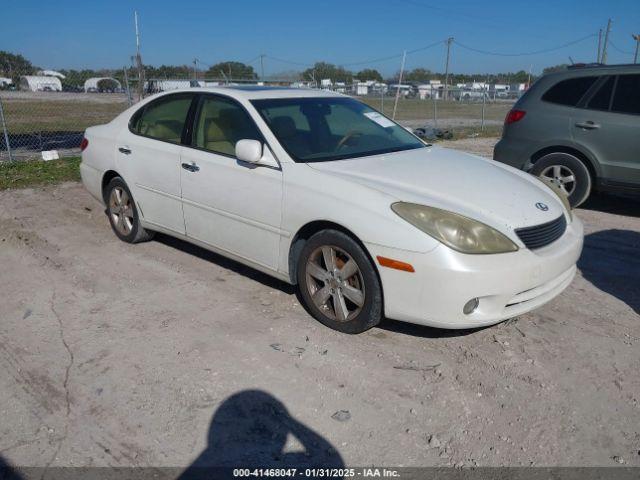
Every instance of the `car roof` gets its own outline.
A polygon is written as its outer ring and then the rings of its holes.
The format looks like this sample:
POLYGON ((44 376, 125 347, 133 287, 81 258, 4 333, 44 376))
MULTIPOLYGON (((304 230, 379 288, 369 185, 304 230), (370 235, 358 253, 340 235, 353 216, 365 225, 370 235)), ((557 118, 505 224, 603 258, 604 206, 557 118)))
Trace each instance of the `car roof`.
POLYGON ((544 76, 571 76, 596 75, 622 73, 640 73, 640 64, 612 64, 608 65, 602 64, 576 64, 568 66, 568 68, 554 72, 549 73, 544 76))
POLYGON ((344 95, 330 91, 306 88, 281 87, 275 86, 275 87, 256 85, 228 85, 230 86, 207 87, 197 87, 171 90, 163 93, 195 92, 216 93, 240 99, 250 100, 261 99, 290 98, 313 97, 344 97, 344 95))

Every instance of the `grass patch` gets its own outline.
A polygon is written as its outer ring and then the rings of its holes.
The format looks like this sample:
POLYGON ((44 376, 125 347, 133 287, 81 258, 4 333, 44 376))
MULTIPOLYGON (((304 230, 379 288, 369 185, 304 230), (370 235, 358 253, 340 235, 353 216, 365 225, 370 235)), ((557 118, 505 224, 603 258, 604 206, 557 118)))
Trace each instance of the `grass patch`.
POLYGON ((482 131, 478 128, 466 127, 462 127, 450 129, 453 134, 453 140, 458 140, 468 138, 480 138, 497 137, 501 137, 503 128, 502 125, 486 125, 482 131))
POLYGON ((26 100, 25 99, 3 99, 6 123, 11 134, 18 134, 51 131, 83 131, 90 126, 107 123, 128 107, 126 103, 119 102, 101 103, 78 100, 47 100, 46 98, 26 100))
POLYGON ((0 190, 11 189, 16 189, 36 186, 56 184, 67 181, 80 181, 80 176, 79 167, 80 161, 80 157, 71 157, 63 159, 48 161, 20 161, 0 163, 0 190))
MULTIPOLYGON (((396 115, 396 121, 413 120, 433 121, 434 113, 442 124, 441 127, 446 128, 447 124, 446 120, 472 121, 479 126, 482 115, 482 104, 478 102, 467 102, 438 100, 435 112, 433 101, 429 99, 423 100, 413 98, 411 99, 399 99, 396 115)), ((485 120, 502 123, 506 114, 513 106, 513 102, 487 102, 485 106, 485 120)), ((394 99, 386 96, 384 100, 374 97, 359 97, 358 99, 378 110, 383 110, 386 115, 391 116, 394 104, 394 99)))

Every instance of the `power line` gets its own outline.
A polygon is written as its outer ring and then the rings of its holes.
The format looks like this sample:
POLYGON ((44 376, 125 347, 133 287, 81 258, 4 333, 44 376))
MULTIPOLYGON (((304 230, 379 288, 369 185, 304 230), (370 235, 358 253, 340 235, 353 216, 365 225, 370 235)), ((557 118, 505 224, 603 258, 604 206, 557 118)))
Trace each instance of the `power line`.
POLYGON ((418 47, 418 48, 407 51, 407 54, 411 54, 432 48, 442 44, 442 43, 448 41, 446 40, 440 40, 438 41, 423 47, 418 47))
MULTIPOLYGON (((564 44, 554 47, 531 52, 512 53, 494 52, 477 49, 461 43, 455 40, 452 42, 460 47, 474 52, 486 55, 505 56, 509 57, 533 55, 551 52, 562 49, 581 42, 587 39, 597 36, 597 34, 591 34, 564 44)), ((281 58, 270 55, 263 54, 255 57, 245 64, 251 64, 258 60, 267 58, 277 62, 305 68, 313 67, 315 65, 281 58)), ((349 67, 365 65, 387 61, 401 58, 404 54, 397 54, 354 62, 340 63, 339 65, 345 67, 349 67)), ((448 42, 445 40, 439 40, 430 44, 410 50, 405 51, 407 56, 415 53, 433 48, 448 42)), ((211 65, 199 60, 200 63, 211 68, 211 65)), ((622 53, 632 53, 630 52, 624 52, 613 46, 622 53)))
POLYGON ((487 51, 468 46, 454 40, 454 43, 460 47, 470 51, 486 55, 501 56, 509 57, 526 56, 541 54, 555 51, 574 45, 590 38, 596 37, 598 34, 593 33, 588 35, 564 44, 554 47, 531 52, 509 53, 487 51))
POLYGON ((609 44, 618 52, 622 54, 629 55, 633 55, 634 53, 635 52, 623 50, 615 45, 613 41, 609 40, 609 44))
POLYGON ((372 59, 365 61, 354 62, 346 63, 342 63, 339 65, 344 66, 355 66, 381 62, 400 58, 404 55, 402 54, 398 54, 390 56, 389 56, 372 59))
POLYGON ((287 64, 289 64, 304 67, 311 67, 312 65, 299 62, 292 61, 278 58, 270 55, 265 55, 265 58, 268 58, 275 61, 287 64))
MULTIPOLYGON (((360 61, 355 62, 339 63, 340 66, 347 67, 371 64, 401 58, 404 54, 397 54, 381 57, 360 61)), ((272 55, 265 55, 265 57, 283 63, 304 67, 312 67, 313 65, 284 59, 271 56, 272 55)), ((442 44, 444 40, 439 40, 431 44, 406 51, 407 55, 430 49, 442 44)))
POLYGON ((262 55, 259 55, 247 62, 243 62, 247 65, 250 65, 262 57, 262 55))

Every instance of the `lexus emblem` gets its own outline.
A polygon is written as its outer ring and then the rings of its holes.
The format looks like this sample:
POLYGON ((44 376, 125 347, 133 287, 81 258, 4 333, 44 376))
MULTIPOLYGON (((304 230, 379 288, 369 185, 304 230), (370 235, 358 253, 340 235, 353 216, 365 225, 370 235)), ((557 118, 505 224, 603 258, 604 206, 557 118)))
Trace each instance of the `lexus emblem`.
POLYGON ((539 202, 535 204, 536 208, 537 208, 542 211, 548 211, 549 208, 545 203, 539 202))

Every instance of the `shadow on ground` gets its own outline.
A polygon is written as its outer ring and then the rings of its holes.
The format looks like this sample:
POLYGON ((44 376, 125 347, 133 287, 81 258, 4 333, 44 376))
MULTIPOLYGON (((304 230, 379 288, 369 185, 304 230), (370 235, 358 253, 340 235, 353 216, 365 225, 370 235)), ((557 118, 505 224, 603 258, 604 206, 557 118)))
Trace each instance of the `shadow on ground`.
POLYGON ((337 450, 323 437, 291 416, 284 405, 270 394, 259 390, 246 390, 235 394, 225 400, 213 415, 208 434, 208 446, 178 479, 233 478, 233 467, 246 469, 261 468, 303 468, 307 467, 344 468, 344 462, 337 450), (284 451, 289 437, 296 438, 296 445, 289 451, 284 451))
POLYGON ((163 234, 156 234, 154 239, 160 243, 215 264, 223 268, 237 273, 271 288, 277 289, 289 294, 295 294, 295 287, 234 260, 225 257, 185 241, 163 234))
POLYGON ((450 329, 435 328, 421 325, 397 321, 385 318, 378 326, 379 329, 391 332, 422 338, 438 338, 461 337, 469 335, 483 330, 488 327, 472 329, 458 329, 454 330, 450 329))
POLYGON ((585 236, 583 253, 578 262, 578 266, 584 278, 593 284, 596 288, 615 297, 629 305, 636 313, 640 314, 640 232, 625 230, 611 229, 592 233, 585 236))
POLYGON ((0 480, 22 480, 23 478, 17 471, 13 469, 5 459, 0 455, 0 480))
POLYGON ((599 193, 595 193, 590 196, 586 202, 579 207, 579 209, 589 210, 633 217, 640 217, 640 195, 619 195, 599 193))
MULTIPOLYGON (((244 276, 271 288, 277 289, 288 294, 295 295, 298 301, 310 317, 308 321, 315 321, 312 314, 305 304, 296 287, 288 284, 252 268, 228 258, 174 237, 157 233, 154 239, 160 243, 197 257, 244 276)), ((384 319, 378 327, 383 330, 417 337, 428 338, 458 337, 467 335, 483 329, 450 330, 433 328, 425 326, 406 323, 388 319, 384 319)))

